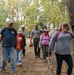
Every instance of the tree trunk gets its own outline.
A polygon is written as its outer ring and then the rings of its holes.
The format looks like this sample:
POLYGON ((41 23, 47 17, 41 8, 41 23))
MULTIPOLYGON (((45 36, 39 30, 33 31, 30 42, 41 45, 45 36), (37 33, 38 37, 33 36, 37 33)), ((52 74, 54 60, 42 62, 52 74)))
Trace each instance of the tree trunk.
POLYGON ((72 24, 74 24, 74 0, 65 0, 68 2, 66 2, 68 14, 68 21, 72 24))
MULTIPOLYGON (((66 3, 67 6, 68 16, 68 20, 71 25, 74 25, 74 0, 66 0, 67 5, 66 3)), ((73 52, 74 50, 74 38, 72 41, 73 47, 73 52)))

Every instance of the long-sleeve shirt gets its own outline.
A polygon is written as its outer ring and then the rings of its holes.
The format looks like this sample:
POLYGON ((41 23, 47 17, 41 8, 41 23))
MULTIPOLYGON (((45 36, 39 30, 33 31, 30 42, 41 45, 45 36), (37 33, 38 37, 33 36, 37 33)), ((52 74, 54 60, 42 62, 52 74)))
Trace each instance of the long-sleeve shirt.
POLYGON ((40 36, 40 44, 43 45, 47 45, 48 46, 50 41, 50 37, 47 33, 47 35, 43 34, 40 36))
POLYGON ((54 52, 58 54, 65 55, 70 55, 72 52, 72 41, 71 43, 72 37, 74 37, 74 33, 70 33, 70 35, 67 31, 67 33, 61 32, 60 33, 57 38, 56 36, 58 32, 55 32, 52 37, 49 44, 49 51, 53 49, 51 48, 54 48, 54 52))

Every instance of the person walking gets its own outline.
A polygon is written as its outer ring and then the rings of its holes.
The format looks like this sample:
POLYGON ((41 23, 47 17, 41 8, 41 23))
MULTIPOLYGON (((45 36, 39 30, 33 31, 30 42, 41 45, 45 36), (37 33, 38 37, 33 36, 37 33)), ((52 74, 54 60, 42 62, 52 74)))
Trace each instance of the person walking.
POLYGON ((26 43, 26 38, 27 32, 25 30, 25 26, 23 25, 22 24, 21 29, 23 37, 23 51, 22 52, 24 57, 26 53, 25 49, 26 43))
POLYGON ((32 43, 32 39, 33 39, 34 49, 35 57, 38 58, 39 57, 40 59, 40 51, 39 44, 41 32, 38 27, 38 25, 35 25, 35 29, 31 31, 30 38, 30 43, 32 43))
POLYGON ((65 22, 61 23, 59 28, 60 30, 54 33, 50 41, 49 46, 49 50, 48 50, 50 55, 51 55, 51 51, 53 47, 54 49, 54 50, 56 58, 57 65, 56 70, 56 75, 61 75, 61 69, 63 60, 67 63, 68 67, 67 71, 67 75, 71 75, 72 74, 73 64, 72 55, 71 57, 72 51, 72 45, 71 41, 74 36, 74 33, 73 32, 69 32, 69 24, 65 22), (54 46, 55 46, 55 47, 54 48, 54 46))
POLYGON ((0 37, 0 43, 2 40, 2 55, 3 59, 2 62, 1 71, 4 71, 6 66, 6 60, 7 62, 9 55, 10 57, 10 67, 12 72, 15 72, 16 68, 15 70, 15 64, 14 51, 15 42, 16 38, 17 32, 13 27, 13 21, 11 20, 8 21, 8 26, 3 29, 2 29, 0 37))
POLYGON ((43 59, 45 63, 47 56, 48 58, 48 50, 50 39, 49 31, 46 27, 44 30, 43 28, 43 32, 40 37, 40 42, 39 43, 40 45, 38 46, 41 46, 43 54, 43 59))
POLYGON ((17 66, 18 64, 21 68, 22 66, 22 57, 23 45, 23 36, 21 31, 19 29, 18 31, 16 43, 16 48, 15 46, 16 51, 17 61, 17 66))

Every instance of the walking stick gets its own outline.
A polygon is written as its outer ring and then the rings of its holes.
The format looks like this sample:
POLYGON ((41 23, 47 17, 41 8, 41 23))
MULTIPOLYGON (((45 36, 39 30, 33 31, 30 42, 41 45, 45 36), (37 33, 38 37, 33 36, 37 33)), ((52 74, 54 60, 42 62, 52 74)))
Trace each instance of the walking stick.
POLYGON ((50 70, 51 68, 52 74, 53 72, 53 67, 52 60, 51 56, 48 55, 47 60, 50 70))

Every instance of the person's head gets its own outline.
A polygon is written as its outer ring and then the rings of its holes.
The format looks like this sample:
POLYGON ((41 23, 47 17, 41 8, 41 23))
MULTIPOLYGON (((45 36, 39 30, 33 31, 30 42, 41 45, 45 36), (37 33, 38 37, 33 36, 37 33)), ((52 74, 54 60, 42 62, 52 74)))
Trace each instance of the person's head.
POLYGON ((25 26, 23 25, 22 24, 21 29, 24 31, 25 30, 25 26))
POLYGON ((48 34, 49 30, 46 28, 44 28, 43 32, 45 33, 43 34, 48 34))
POLYGON ((8 26, 9 28, 13 28, 13 21, 11 20, 8 21, 8 26))
POLYGON ((59 28, 61 32, 62 31, 65 32, 69 31, 69 24, 65 22, 64 22, 62 23, 61 23, 59 28))
POLYGON ((38 29, 38 25, 35 25, 35 29, 37 30, 38 29))
POLYGON ((19 29, 17 33, 20 34, 22 34, 22 31, 19 29))
POLYGON ((58 31, 58 29, 59 28, 55 27, 55 30, 58 31))

